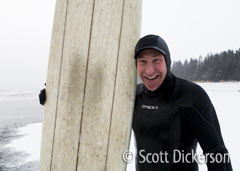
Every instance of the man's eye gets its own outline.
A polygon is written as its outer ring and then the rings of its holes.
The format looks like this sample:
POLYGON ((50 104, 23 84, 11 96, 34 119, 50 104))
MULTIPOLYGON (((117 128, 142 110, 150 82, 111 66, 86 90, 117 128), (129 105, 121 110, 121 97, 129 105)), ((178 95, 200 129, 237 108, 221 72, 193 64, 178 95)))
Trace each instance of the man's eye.
POLYGON ((154 61, 154 63, 158 63, 162 60, 160 59, 154 59, 153 63, 154 61))
POLYGON ((142 64, 146 64, 146 61, 142 60, 139 60, 139 63, 142 64))

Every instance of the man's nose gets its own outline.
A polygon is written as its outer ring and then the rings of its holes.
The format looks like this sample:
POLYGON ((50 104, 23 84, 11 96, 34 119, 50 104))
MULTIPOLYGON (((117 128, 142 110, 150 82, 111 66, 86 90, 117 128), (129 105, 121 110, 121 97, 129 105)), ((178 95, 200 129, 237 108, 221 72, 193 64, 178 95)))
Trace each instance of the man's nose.
POLYGON ((145 72, 148 76, 151 76, 154 72, 154 66, 152 64, 148 64, 146 67, 145 72))

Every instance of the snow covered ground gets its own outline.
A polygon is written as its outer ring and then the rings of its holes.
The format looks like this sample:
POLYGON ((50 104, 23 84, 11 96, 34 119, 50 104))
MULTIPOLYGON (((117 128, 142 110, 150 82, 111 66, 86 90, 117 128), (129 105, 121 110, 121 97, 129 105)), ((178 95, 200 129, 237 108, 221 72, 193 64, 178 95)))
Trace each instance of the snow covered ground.
MULTIPOLYGON (((238 156, 240 140, 239 134, 237 133, 240 128, 240 123, 239 125, 240 117, 240 82, 225 82, 223 83, 197 83, 200 85, 206 90, 215 107, 221 127, 222 134, 224 138, 225 143, 230 153, 232 163, 234 170, 240 170, 240 166, 238 156)), ((27 163, 33 163, 38 164, 40 152, 41 122, 28 124, 23 127, 18 128, 15 134, 15 138, 11 138, 11 140, 4 144, 2 148, 0 146, 0 156, 2 151, 9 152, 3 149, 10 149, 18 154, 22 153, 27 155, 22 155, 23 160, 21 160, 23 165, 27 163)), ((133 162, 129 163, 128 166, 127 171, 134 171, 135 164, 133 159, 133 162)), ((134 139, 131 140, 130 151, 135 153, 134 144, 134 139)), ((200 171, 208 170, 203 163, 200 167, 200 171)), ((0 107, 0 129, 1 127, 1 119, 5 117, 1 116, 2 110, 0 107)), ((1 99, 1 91, 0 93, 0 104, 5 100, 1 99)), ((201 149, 199 148, 197 153, 201 153, 201 149)), ((29 97, 27 94, 26 96, 28 99, 29 97)), ((0 143, 2 141, 0 138, 0 143)), ((1 164, 0 169, 1 171, 1 164)), ((10 170, 13 171, 14 169, 10 170)), ((1 155, 0 158, 1 161, 1 155)))
POLYGON ((31 150, 29 149, 39 149, 39 141, 33 136, 35 134, 39 139, 41 134, 40 135, 36 129, 35 132, 30 124, 42 122, 43 107, 40 106, 37 98, 39 91, 29 90, 0 90, 0 171, 34 171, 38 170, 38 160, 40 159, 35 160, 34 157, 28 158, 30 156, 35 154, 39 156, 39 151, 31 150), (25 127, 26 125, 30 126, 26 129, 21 127, 25 127), (29 150, 26 150, 26 145, 29 150), (29 132, 33 131, 33 134, 29 132), (28 152, 31 151, 31 153, 28 152))
POLYGON ((21 138, 15 139, 5 146, 5 148, 11 148, 16 151, 23 152, 29 154, 25 159, 25 161, 23 162, 38 161, 39 159, 40 150, 41 138, 41 133, 42 123, 33 123, 35 124, 30 124, 26 126, 22 127, 18 129, 17 135, 22 136, 21 138))

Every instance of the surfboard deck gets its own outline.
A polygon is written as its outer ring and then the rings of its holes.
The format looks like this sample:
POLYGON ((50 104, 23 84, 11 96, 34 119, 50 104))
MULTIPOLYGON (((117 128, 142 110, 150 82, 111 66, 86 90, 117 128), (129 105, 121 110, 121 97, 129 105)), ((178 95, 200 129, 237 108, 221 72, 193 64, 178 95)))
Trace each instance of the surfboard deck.
POLYGON ((135 62, 133 57, 134 47, 140 35, 141 21, 141 0, 57 0, 56 4, 49 60, 46 91, 47 97, 44 110, 40 163, 40 171, 91 171, 107 170, 122 171, 126 169, 126 164, 122 159, 123 152, 127 150, 129 146, 133 110, 134 105, 136 82, 136 70, 135 62))

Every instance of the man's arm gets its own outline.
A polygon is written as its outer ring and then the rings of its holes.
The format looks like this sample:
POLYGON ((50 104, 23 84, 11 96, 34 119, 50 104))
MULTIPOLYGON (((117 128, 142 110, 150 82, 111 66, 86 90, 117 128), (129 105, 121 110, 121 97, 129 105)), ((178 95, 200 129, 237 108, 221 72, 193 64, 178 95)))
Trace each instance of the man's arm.
POLYGON ((206 163, 208 168, 208 171, 232 171, 232 168, 228 151, 225 146, 224 143, 221 133, 220 127, 216 113, 214 107, 210 104, 208 112, 204 114, 199 110, 193 106, 190 110, 188 119, 190 127, 191 127, 202 148, 206 159, 206 163))

